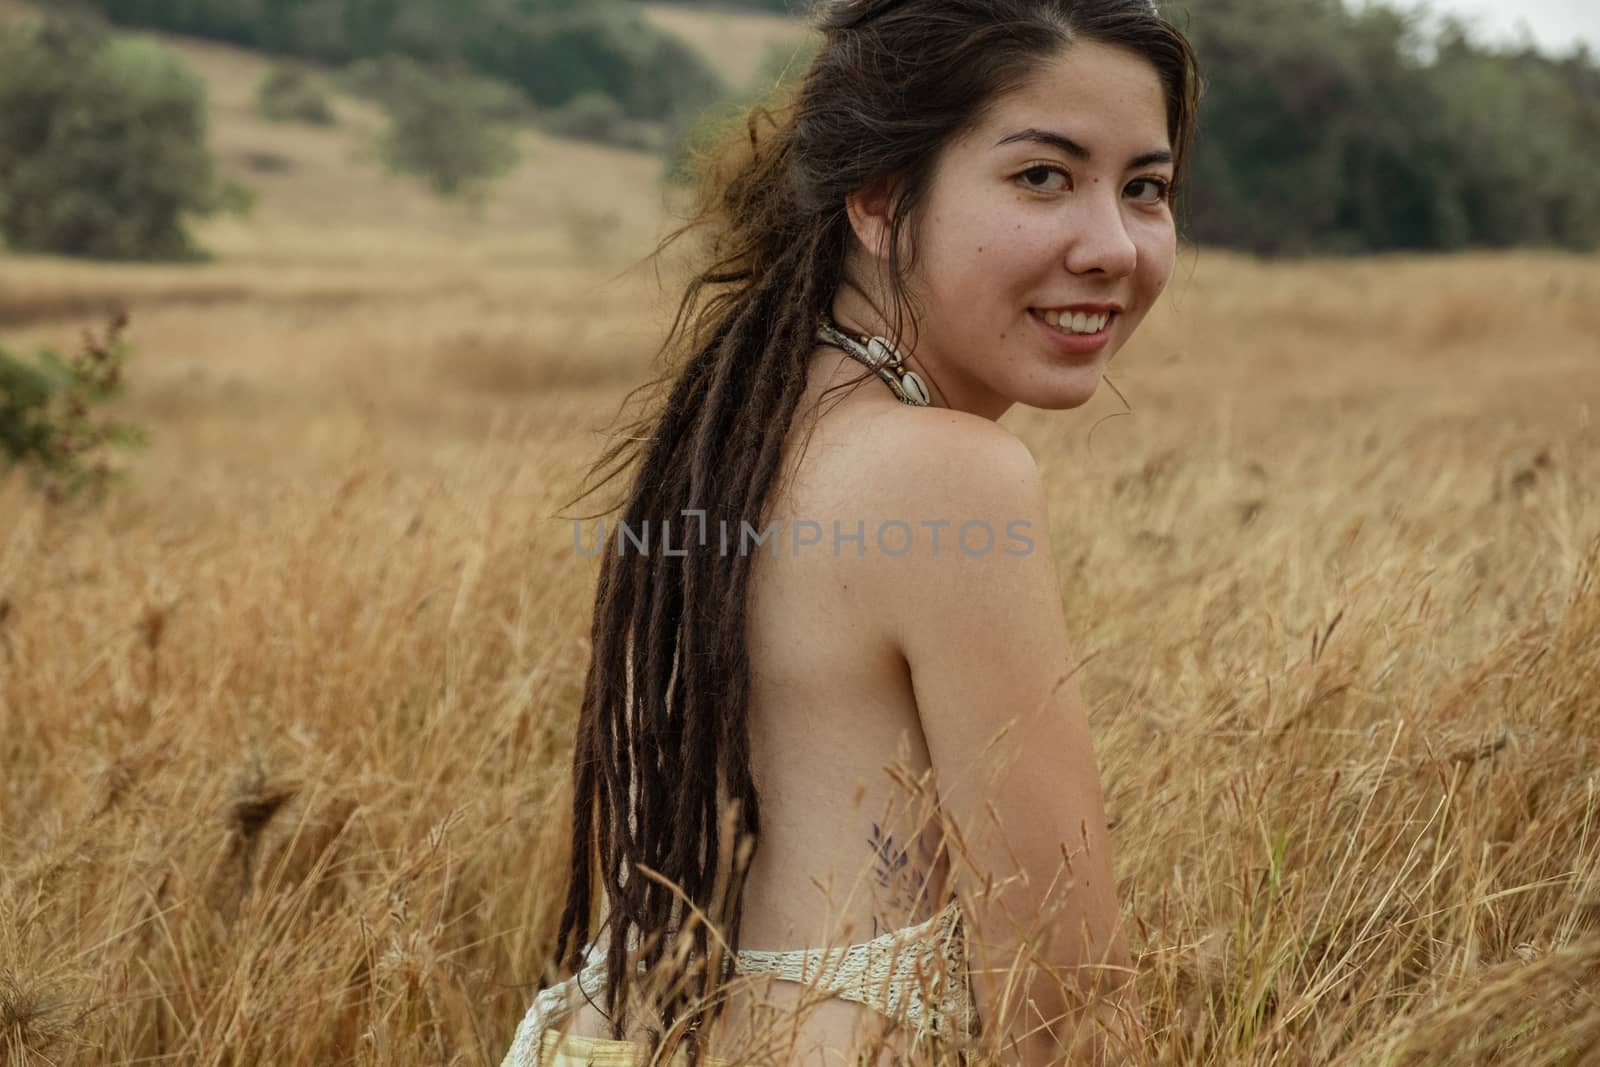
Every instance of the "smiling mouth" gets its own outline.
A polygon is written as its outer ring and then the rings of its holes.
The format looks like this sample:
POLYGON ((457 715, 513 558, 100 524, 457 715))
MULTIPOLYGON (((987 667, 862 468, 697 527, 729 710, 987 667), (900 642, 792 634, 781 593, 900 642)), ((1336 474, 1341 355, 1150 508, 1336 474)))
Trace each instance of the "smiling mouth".
POLYGON ((1051 328, 1068 336, 1094 336, 1104 331, 1116 317, 1116 311, 1098 313, 1068 312, 1034 309, 1030 309, 1030 313, 1051 328))

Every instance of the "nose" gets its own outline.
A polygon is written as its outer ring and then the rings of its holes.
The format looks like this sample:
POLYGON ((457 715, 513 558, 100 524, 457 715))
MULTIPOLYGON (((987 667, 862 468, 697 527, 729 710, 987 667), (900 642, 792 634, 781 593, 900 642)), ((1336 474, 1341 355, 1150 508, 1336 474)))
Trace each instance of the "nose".
POLYGON ((1080 198, 1077 211, 1073 212, 1071 238, 1066 257, 1066 266, 1073 274, 1099 274, 1114 277, 1125 276, 1133 272, 1137 261, 1137 248, 1128 231, 1118 196, 1100 194, 1097 188, 1096 195, 1080 198))

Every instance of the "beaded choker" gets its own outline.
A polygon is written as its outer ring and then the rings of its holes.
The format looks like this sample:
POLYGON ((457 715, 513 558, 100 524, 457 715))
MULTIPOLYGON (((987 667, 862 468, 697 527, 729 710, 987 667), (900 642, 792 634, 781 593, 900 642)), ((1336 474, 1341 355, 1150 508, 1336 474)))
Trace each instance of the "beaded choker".
POLYGON ((844 332, 831 319, 824 317, 818 328, 817 339, 821 342, 840 349, 878 374, 889 386, 900 401, 915 406, 931 406, 930 393, 920 376, 905 366, 903 354, 887 339, 880 336, 858 338, 844 332))

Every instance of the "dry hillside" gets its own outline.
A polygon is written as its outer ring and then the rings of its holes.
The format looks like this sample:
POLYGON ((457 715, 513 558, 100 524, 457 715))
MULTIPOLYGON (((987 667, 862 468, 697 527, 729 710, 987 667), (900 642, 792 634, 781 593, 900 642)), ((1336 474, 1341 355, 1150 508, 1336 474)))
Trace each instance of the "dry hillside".
POLYGON ((733 14, 715 7, 699 7, 657 2, 644 5, 648 15, 656 24, 677 34, 697 47, 731 86, 744 87, 751 84, 766 57, 776 48, 795 49, 806 34, 800 19, 754 12, 733 14))

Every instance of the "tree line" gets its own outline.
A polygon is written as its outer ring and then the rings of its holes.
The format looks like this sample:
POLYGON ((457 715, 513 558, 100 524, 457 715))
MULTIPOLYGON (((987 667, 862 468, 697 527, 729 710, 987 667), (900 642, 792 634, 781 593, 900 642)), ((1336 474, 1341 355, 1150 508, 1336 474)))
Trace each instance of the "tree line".
MULTIPOLYGON (((1206 84, 1191 182, 1179 208, 1185 235, 1199 243, 1269 254, 1345 254, 1540 245, 1589 250, 1600 242, 1600 63, 1585 49, 1554 57, 1530 48, 1483 45, 1460 23, 1432 24, 1380 4, 1347 7, 1341 0, 1167 0, 1162 9, 1188 32, 1201 58, 1206 84)), ((503 172, 509 153, 467 135, 491 120, 493 92, 470 79, 493 79, 532 103, 532 118, 554 132, 665 152, 671 174, 699 135, 695 115, 725 116, 773 87, 727 87, 689 45, 653 26, 631 0, 72 0, 112 22, 210 37, 284 55, 395 74, 386 95, 395 98, 407 139, 386 146, 386 159, 414 169, 418 157, 482 162, 464 181, 503 172), (423 70, 454 71, 455 85, 432 87, 423 70)), ((199 87, 150 43, 127 42, 70 55, 13 49, 0 68, 0 100, 11 117, 0 129, 0 228, 13 249, 52 249, 90 255, 169 256, 187 251, 178 213, 202 213, 226 201, 195 146, 204 129, 199 87), (105 166, 151 176, 148 200, 162 210, 110 209, 92 194, 69 198, 62 189, 125 187, 94 177, 105 166), (138 168, 115 161, 100 129, 140 131, 138 168), (155 126, 116 112, 139 108, 165 117, 155 126), (199 190, 178 204, 177 186, 199 190), (72 129, 43 119, 49 111, 72 129)), ((792 11, 789 0, 722 0, 725 6, 792 11)), ((460 177, 433 167, 438 188, 454 187, 460 177)), ((291 111, 316 103, 279 98, 272 105, 291 111)))
MULTIPOLYGON (((1186 31, 1200 58, 1206 83, 1192 177, 1181 211, 1186 235, 1200 243, 1272 254, 1349 253, 1538 245, 1587 250, 1600 245, 1600 64, 1586 48, 1555 57, 1529 47, 1484 45, 1461 21, 1424 22, 1420 16, 1380 5, 1348 6, 1340 0, 1160 0, 1161 11, 1186 31)), ((803 14, 807 0, 719 0, 724 7, 803 14)))
POLYGON ((1348 8, 1338 0, 1196 0, 1189 15, 1180 15, 1201 58, 1207 83, 1187 223, 1195 240, 1274 253, 1433 250, 1532 245, 1593 249, 1600 240, 1600 100, 1600 68, 1585 50, 1555 58, 1530 48, 1493 48, 1477 43, 1459 21, 1430 30, 1417 17, 1381 6, 1348 8))
POLYGON ((584 93, 601 93, 617 103, 625 117, 666 122, 678 121, 715 100, 726 91, 717 75, 691 46, 652 25, 636 7, 621 0, 74 0, 77 6, 101 14, 114 23, 209 38, 332 65, 395 54, 434 64, 463 64, 478 74, 516 87, 538 105, 554 108, 584 93))

